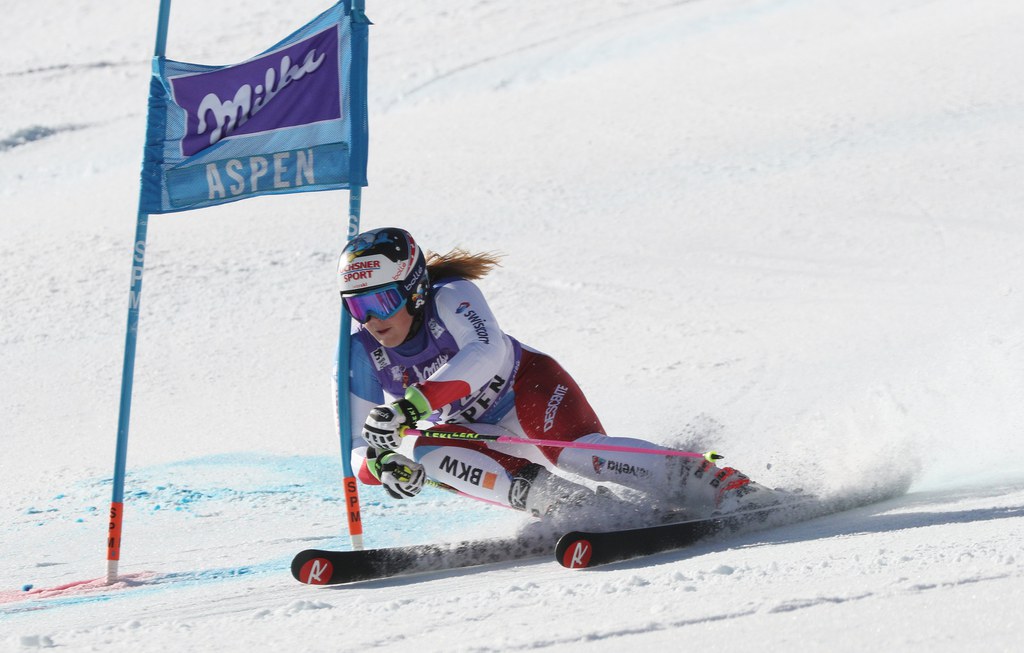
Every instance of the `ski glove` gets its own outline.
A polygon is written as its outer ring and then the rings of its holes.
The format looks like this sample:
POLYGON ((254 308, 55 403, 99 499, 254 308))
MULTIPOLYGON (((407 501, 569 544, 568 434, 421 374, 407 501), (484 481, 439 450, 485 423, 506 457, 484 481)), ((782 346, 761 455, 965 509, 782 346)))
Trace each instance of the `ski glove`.
POLYGON ((400 448, 401 428, 413 426, 421 419, 430 413, 430 406, 423 394, 415 386, 407 388, 405 398, 392 403, 377 406, 371 410, 364 424, 362 431, 363 439, 371 446, 378 449, 394 450, 400 448))
POLYGON ((423 466, 398 453, 388 451, 373 460, 369 468, 381 483, 388 494, 397 499, 412 497, 419 493, 426 481, 426 475, 423 466))

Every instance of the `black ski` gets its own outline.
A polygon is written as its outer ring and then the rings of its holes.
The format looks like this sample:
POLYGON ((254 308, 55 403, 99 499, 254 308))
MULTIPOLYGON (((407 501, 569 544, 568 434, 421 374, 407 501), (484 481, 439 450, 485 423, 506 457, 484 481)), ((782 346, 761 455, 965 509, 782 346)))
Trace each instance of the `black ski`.
POLYGON ((735 532, 745 524, 778 512, 778 506, 737 515, 692 520, 655 526, 602 532, 574 531, 561 536, 555 548, 555 558, 565 568, 585 568, 654 554, 660 552, 682 548, 721 532, 735 532))
MULTIPOLYGON (((600 532, 574 531, 561 536, 555 545, 555 559, 566 568, 591 567, 682 548, 719 534, 750 532, 797 522, 874 503, 900 495, 906 486, 825 501, 811 497, 799 498, 778 505, 720 516, 638 528, 600 532)), ((296 555, 291 564, 292 576, 305 584, 332 585, 462 568, 551 555, 554 538, 546 535, 527 537, 472 540, 451 543, 429 544, 351 551, 305 550, 296 555)))
POLYGON ((587 568, 684 548, 716 535, 751 532, 798 522, 871 504, 901 495, 906 491, 906 486, 883 491, 873 491, 854 496, 825 500, 809 497, 777 505, 706 518, 647 527, 601 532, 576 531, 565 534, 558 541, 555 548, 555 559, 565 568, 587 568))
POLYGON ((550 555, 554 538, 537 537, 472 540, 452 543, 430 544, 353 551, 305 550, 296 555, 291 564, 292 575, 300 582, 319 585, 339 584, 475 566, 550 555))

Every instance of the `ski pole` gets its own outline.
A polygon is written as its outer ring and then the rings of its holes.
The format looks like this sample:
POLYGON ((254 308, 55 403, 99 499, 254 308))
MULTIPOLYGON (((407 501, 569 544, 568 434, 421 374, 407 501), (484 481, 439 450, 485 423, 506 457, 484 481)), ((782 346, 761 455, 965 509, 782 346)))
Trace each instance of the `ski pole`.
POLYGON ((467 432, 455 432, 433 429, 422 430, 405 427, 399 432, 403 436, 425 437, 465 441, 485 441, 512 444, 595 450, 697 458, 702 458, 712 462, 724 457, 713 450, 705 453, 690 452, 666 449, 654 449, 621 445, 538 439, 525 439, 512 436, 467 432))
POLYGON ((425 483, 426 486, 435 488, 461 496, 495 505, 504 508, 511 508, 508 505, 495 501, 472 495, 462 491, 448 484, 428 478, 425 483))

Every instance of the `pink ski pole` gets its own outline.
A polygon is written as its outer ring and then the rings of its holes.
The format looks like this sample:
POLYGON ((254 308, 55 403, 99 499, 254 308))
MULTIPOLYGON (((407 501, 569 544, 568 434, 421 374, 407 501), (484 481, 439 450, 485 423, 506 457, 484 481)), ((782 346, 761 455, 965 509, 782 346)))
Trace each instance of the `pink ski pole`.
POLYGON ((705 453, 688 452, 666 449, 656 449, 618 445, 541 439, 527 439, 504 435, 499 435, 469 432, 455 432, 433 429, 420 430, 405 427, 399 432, 403 436, 413 436, 466 441, 486 441, 511 444, 585 449, 603 451, 623 452, 682 457, 703 458, 712 462, 724 457, 713 451, 705 453))

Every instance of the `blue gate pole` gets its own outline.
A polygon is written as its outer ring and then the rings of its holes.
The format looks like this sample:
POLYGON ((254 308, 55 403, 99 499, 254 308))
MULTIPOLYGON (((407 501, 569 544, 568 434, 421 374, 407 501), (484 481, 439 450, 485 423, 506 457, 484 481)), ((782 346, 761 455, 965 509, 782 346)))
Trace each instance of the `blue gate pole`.
MULTIPOLYGON (((349 533, 354 551, 363 549, 363 533, 357 482, 351 464, 352 430, 349 402, 350 370, 351 317, 342 304, 341 309, 338 343, 335 365, 336 423, 340 443, 343 477, 343 487, 349 533)), ((350 16, 353 26, 353 47, 350 74, 350 82, 352 90, 351 105, 353 113, 361 114, 358 129, 365 135, 366 109, 367 46, 365 29, 369 21, 365 18, 365 0, 351 0, 350 16)), ((347 240, 354 238, 359 232, 362 187, 354 182, 350 189, 347 240)), ((365 168, 365 161, 356 161, 354 157, 351 166, 365 168)), ((353 135, 357 128, 355 115, 353 121, 353 135)), ((358 151, 366 152, 366 142, 358 151)), ((350 181, 354 177, 350 172, 350 181)))
MULTIPOLYGON (((351 464, 350 456, 352 439, 351 426, 351 413, 349 404, 351 321, 351 317, 342 304, 335 371, 336 407, 337 426, 340 442, 343 473, 343 485, 349 533, 354 550, 363 550, 361 515, 357 482, 351 464)), ((358 234, 361 204, 361 187, 353 187, 350 191, 350 201, 347 240, 351 240, 358 234)))
MULTIPOLYGON (((117 581, 122 529, 124 489, 135 357, 138 331, 139 311, 149 215, 142 209, 142 195, 141 190, 132 259, 128 314, 124 354, 112 494, 107 539, 107 568, 106 579, 109 584, 117 581)), ((154 57, 163 57, 165 53, 171 0, 161 0, 160 4, 154 57)))

